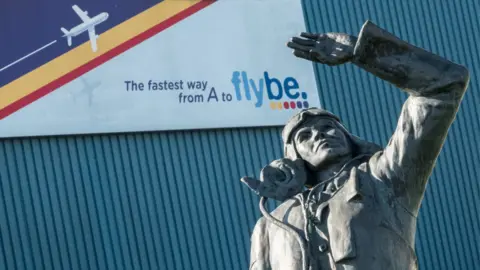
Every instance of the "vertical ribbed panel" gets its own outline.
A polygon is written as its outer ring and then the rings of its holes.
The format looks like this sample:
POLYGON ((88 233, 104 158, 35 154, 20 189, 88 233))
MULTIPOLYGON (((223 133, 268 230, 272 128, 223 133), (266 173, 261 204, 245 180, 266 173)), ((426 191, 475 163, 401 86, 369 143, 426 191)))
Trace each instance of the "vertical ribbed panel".
MULTIPOLYGON (((448 1, 438 0, 416 1, 385 1, 381 0, 345 1, 328 1, 304 0, 304 6, 308 31, 317 32, 344 32, 356 35, 367 18, 403 39, 468 67, 471 73, 471 81, 455 123, 451 129, 446 143, 430 181, 418 220, 417 249, 421 269, 476 269, 480 263, 480 251, 478 242, 480 238, 480 211, 478 205, 480 201, 480 169, 474 161, 478 160, 480 152, 479 105, 479 62, 478 45, 480 41, 478 12, 480 5, 477 1, 448 1)), ((396 121, 406 94, 352 65, 333 67, 315 65, 322 105, 340 116, 352 132, 364 138, 385 145, 396 126, 396 121)))
POLYGON ((248 269, 249 242, 252 226, 260 215, 256 197, 243 186, 239 180, 242 175, 257 176, 262 165, 281 155, 279 129, 192 131, 181 132, 45 138, 1 140, 0 148, 0 269, 229 269, 248 269))
MULTIPOLYGON (((249 238, 254 224, 259 216, 258 198, 238 181, 244 175, 257 176, 261 167, 282 154, 279 128, 148 133, 121 135, 104 135, 0 140, 0 269, 248 269, 249 253, 249 238)), ((404 39, 467 66, 472 71, 470 86, 428 187, 418 223, 417 248, 421 269, 475 269, 479 265, 480 213, 480 170, 475 162, 479 155, 480 122, 477 106, 480 102, 478 91, 480 33, 476 30, 480 25, 476 10, 480 10, 480 4, 473 0, 449 2, 440 0, 414 1, 328 1, 304 0, 304 6, 309 31, 336 31, 357 34, 365 19, 369 19, 404 39)), ((393 131, 405 94, 354 66, 327 67, 315 65, 322 105, 340 116, 352 132, 364 138, 384 145, 393 131)))

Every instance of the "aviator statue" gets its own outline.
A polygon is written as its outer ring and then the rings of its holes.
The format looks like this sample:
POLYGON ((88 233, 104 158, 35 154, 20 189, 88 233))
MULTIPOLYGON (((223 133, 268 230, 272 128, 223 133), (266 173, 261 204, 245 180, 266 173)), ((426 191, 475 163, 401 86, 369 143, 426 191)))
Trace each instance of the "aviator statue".
POLYGON ((284 158, 274 161, 262 169, 259 180, 248 177, 241 178, 243 182, 261 197, 260 205, 263 215, 256 223, 251 238, 250 270, 315 270, 319 269, 380 270, 418 269, 417 259, 414 248, 417 217, 427 183, 451 125, 455 118, 469 81, 469 73, 466 68, 408 43, 368 21, 363 26, 358 37, 340 33, 313 34, 304 32, 287 43, 296 57, 332 66, 350 62, 407 92, 409 96, 403 105, 396 129, 387 146, 383 148, 373 143, 367 142, 349 133, 337 116, 323 109, 313 108, 302 110, 287 122, 282 132, 284 147, 284 158), (265 208, 265 202, 268 197, 282 202, 274 211, 268 212, 265 208))

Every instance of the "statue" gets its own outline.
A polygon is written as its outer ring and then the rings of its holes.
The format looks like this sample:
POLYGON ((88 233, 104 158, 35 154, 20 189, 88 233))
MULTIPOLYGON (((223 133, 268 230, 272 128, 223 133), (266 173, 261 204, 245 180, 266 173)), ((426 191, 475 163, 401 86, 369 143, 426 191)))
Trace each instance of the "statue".
POLYGON ((274 161, 262 169, 259 180, 248 177, 241 178, 243 182, 261 197, 260 206, 263 216, 256 223, 251 238, 250 269, 261 270, 305 270, 350 269, 369 270, 418 269, 417 259, 414 247, 417 217, 427 183, 463 97, 469 82, 469 73, 467 69, 399 39, 368 20, 363 26, 358 37, 340 33, 313 34, 301 33, 300 37, 293 37, 287 45, 296 57, 333 66, 350 62, 410 94, 403 106, 396 129, 387 146, 383 148, 373 143, 367 142, 349 133, 337 116, 323 109, 313 108, 302 110, 287 122, 282 132, 284 147, 284 158, 274 161), (281 205, 270 213, 264 208, 267 197, 281 201, 281 205))

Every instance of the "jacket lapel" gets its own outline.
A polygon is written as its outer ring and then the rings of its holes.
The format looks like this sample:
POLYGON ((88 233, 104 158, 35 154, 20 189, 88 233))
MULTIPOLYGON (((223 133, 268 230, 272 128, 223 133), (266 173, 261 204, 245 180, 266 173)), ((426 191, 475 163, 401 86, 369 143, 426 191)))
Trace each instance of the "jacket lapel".
POLYGON ((359 178, 357 172, 357 168, 354 167, 350 172, 350 176, 345 183, 332 198, 329 203, 330 209, 330 213, 328 225, 332 255, 336 263, 337 262, 346 259, 356 258, 356 249, 354 235, 351 226, 352 211, 351 207, 353 206, 350 204, 363 199, 363 195, 360 189, 359 178))
POLYGON ((351 171, 350 176, 346 183, 344 185, 343 190, 344 194, 345 202, 349 202, 357 200, 358 201, 362 200, 364 195, 361 191, 360 188, 359 182, 359 178, 357 174, 357 170, 354 166, 351 171))

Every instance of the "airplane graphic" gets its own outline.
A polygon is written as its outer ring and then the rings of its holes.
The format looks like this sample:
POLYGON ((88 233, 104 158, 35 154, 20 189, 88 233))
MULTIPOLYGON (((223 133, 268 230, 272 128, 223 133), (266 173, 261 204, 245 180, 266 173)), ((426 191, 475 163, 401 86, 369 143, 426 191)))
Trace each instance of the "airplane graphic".
POLYGON ((79 78, 82 80, 83 88, 78 91, 71 94, 75 102, 76 102, 78 98, 84 95, 87 95, 88 103, 90 107, 92 106, 94 90, 100 86, 102 82, 98 81, 90 82, 83 76, 79 78))
POLYGON ((88 33, 91 45, 92 51, 95 52, 97 51, 97 43, 96 41, 99 36, 95 34, 95 26, 105 21, 109 17, 108 13, 104 12, 101 13, 92 18, 89 17, 87 11, 83 11, 76 5, 71 6, 73 9, 81 19, 84 22, 76 26, 69 31, 62 27, 61 30, 64 34, 63 37, 66 37, 67 39, 68 46, 71 46, 72 42, 72 38, 88 30, 88 33))

